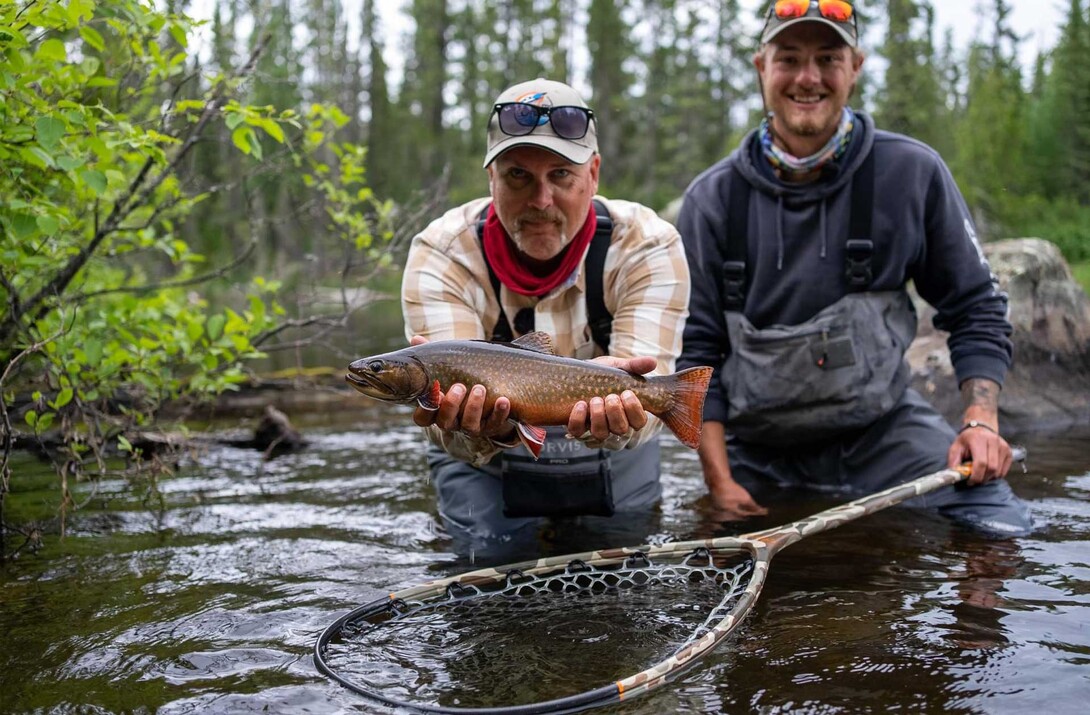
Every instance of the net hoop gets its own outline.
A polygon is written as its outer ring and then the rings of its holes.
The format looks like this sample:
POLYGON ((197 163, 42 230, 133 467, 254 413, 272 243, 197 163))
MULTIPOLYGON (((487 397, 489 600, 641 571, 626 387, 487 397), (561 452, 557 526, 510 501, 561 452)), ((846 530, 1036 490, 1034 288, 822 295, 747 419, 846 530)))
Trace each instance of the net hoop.
POLYGON ((714 648, 739 625, 759 594, 767 572, 768 548, 763 541, 741 537, 725 538, 619 548, 553 557, 513 564, 499 568, 487 568, 424 583, 398 591, 359 607, 341 617, 324 630, 315 644, 314 657, 317 668, 327 676, 356 693, 384 703, 418 712, 479 715, 573 712, 629 699, 659 686, 681 674, 714 648), (325 658, 330 642, 349 624, 389 612, 404 615, 436 602, 481 597, 477 591, 488 589, 488 595, 502 595, 506 590, 519 588, 521 579, 533 579, 559 570, 577 576, 585 569, 622 566, 634 559, 644 559, 653 564, 656 558, 681 558, 681 564, 697 554, 740 557, 744 559, 734 585, 722 599, 732 604, 724 614, 714 607, 705 622, 667 658, 633 675, 579 694, 519 705, 487 707, 456 707, 402 700, 343 676, 325 658), (469 596, 458 593, 462 589, 473 590, 469 596))

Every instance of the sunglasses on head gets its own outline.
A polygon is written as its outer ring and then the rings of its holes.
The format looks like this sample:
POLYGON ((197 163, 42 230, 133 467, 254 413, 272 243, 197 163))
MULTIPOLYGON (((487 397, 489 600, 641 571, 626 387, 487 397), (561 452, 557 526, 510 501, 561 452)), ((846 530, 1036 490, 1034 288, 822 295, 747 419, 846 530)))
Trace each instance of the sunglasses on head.
POLYGON ((835 22, 847 22, 852 21, 854 15, 852 3, 843 0, 778 0, 774 3, 773 12, 778 19, 790 19, 805 16, 809 11, 812 5, 816 4, 822 17, 835 22))
POLYGON ((499 127, 504 134, 511 136, 524 136, 530 134, 537 127, 549 122, 556 135, 564 139, 573 140, 582 139, 588 132, 590 120, 595 116, 589 108, 574 106, 561 106, 547 107, 521 102, 495 104, 493 111, 499 117, 499 127))

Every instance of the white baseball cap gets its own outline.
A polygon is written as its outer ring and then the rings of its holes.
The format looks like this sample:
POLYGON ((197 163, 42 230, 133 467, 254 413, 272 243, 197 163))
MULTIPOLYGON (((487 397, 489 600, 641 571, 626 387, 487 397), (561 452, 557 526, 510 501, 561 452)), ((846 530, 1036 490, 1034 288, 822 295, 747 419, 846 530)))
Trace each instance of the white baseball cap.
POLYGON ((542 78, 538 78, 509 87, 497 97, 488 125, 486 154, 483 167, 489 166, 504 151, 521 146, 538 146, 559 155, 574 164, 585 164, 598 150, 596 124, 593 113, 575 89, 563 83, 542 78), (586 121, 585 135, 575 139, 557 135, 554 122, 573 121, 575 129, 579 129, 581 122, 586 121), (526 127, 526 133, 514 136, 501 129, 501 119, 520 131, 526 127), (550 112, 559 108, 575 108, 586 111, 571 111, 555 115, 550 112), (509 112, 507 116, 501 117, 501 112, 509 112))

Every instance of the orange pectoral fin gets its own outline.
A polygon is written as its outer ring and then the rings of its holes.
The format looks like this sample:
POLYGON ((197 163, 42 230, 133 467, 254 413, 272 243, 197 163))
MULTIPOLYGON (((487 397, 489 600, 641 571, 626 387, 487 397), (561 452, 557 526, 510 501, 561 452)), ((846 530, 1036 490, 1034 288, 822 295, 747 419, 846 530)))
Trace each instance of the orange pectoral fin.
POLYGON ((520 422, 517 425, 517 432, 521 441, 537 460, 539 456, 546 437, 546 429, 520 422))
POLYGON ((439 408, 441 391, 439 381, 435 379, 429 391, 420 396, 417 401, 420 407, 429 411, 434 411, 439 408))

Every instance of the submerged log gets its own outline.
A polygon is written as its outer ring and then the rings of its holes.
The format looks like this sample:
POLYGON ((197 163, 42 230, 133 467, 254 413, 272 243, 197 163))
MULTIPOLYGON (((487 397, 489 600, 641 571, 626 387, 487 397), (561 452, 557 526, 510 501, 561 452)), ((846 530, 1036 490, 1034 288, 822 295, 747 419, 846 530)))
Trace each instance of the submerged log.
MULTIPOLYGON (((169 456, 206 449, 213 446, 224 446, 261 451, 266 459, 304 448, 309 442, 291 423, 286 414, 271 405, 266 405, 261 418, 251 434, 212 433, 148 430, 125 432, 124 437, 143 458, 161 457, 171 461, 169 456)), ((36 452, 43 460, 64 449, 64 440, 58 430, 52 430, 40 436, 16 431, 13 435, 13 448, 36 452)))
POLYGON ((298 450, 306 446, 307 442, 291 423, 285 414, 271 405, 266 405, 263 416, 255 431, 253 441, 253 448, 261 450, 265 453, 266 459, 284 453, 298 450))

